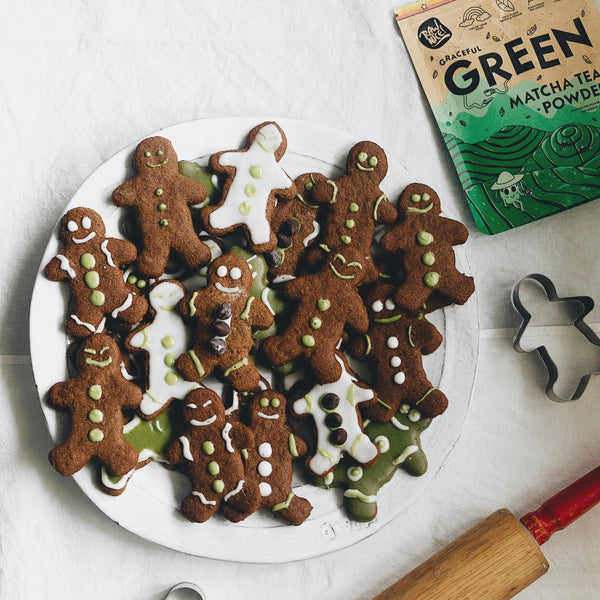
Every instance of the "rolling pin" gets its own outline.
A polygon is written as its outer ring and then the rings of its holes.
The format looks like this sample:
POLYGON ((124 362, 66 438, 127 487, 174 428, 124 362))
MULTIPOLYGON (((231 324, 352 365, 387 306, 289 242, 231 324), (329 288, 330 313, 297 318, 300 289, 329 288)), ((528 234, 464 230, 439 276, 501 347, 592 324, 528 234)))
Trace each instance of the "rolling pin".
POLYGON ((540 548, 555 532, 566 527, 600 501, 600 466, 542 504, 538 510, 528 513, 519 520, 506 509, 498 510, 458 538, 378 595, 374 600, 505 600, 513 597, 548 571, 549 566, 540 548))

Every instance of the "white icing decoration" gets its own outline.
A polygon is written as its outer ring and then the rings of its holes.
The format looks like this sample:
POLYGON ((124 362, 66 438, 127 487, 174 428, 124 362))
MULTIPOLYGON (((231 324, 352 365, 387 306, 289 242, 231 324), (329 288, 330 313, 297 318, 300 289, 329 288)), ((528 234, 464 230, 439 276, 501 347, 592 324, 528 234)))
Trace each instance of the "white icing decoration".
POLYGON ((390 358, 390 365, 395 368, 399 367, 401 364, 401 358, 398 356, 394 356, 390 358))
POLYGON ((257 468, 259 475, 263 477, 267 477, 271 475, 273 468, 270 462, 263 460, 264 461, 260 461, 257 468))
POLYGON ((406 431, 410 429, 409 427, 403 424, 394 416, 390 421, 394 427, 401 431, 406 431))
POLYGON ((57 253, 56 257, 59 261, 61 270, 65 271, 71 279, 76 279, 76 273, 72 267, 67 257, 57 253))
POLYGON ((327 485, 331 485, 332 482, 333 484, 334 476, 333 472, 329 472, 324 478, 324 484, 327 485))
POLYGON ((344 491, 344 496, 347 497, 357 499, 363 502, 368 503, 374 503, 378 500, 376 495, 366 495, 357 490, 349 489, 344 491))
POLYGON ((267 442, 262 442, 258 447, 258 451, 259 455, 263 458, 268 458, 272 456, 272 448, 271 444, 267 442))
POLYGON ((383 304, 381 300, 377 300, 372 303, 371 308, 373 311, 374 312, 381 312, 383 309, 383 304))
POLYGON ((189 439, 185 436, 180 436, 179 439, 182 445, 183 455, 186 459, 192 462, 194 460, 193 456, 191 452, 190 443, 189 439))
POLYGON ((400 455, 392 460, 392 465, 396 466, 400 464, 404 463, 407 458, 419 450, 418 446, 414 445, 409 445, 402 451, 400 455))
POLYGON ((256 414, 260 417, 269 420, 275 420, 279 418, 279 416, 278 414, 268 415, 258 410, 256 414))
POLYGON ((103 331, 105 323, 105 318, 101 321, 97 328, 92 325, 92 324, 85 322, 78 318, 76 314, 71 314, 70 317, 77 325, 83 326, 93 333, 99 333, 103 331))
POLYGON ((227 501, 232 497, 240 492, 243 488, 243 486, 245 482, 245 480, 241 480, 237 483, 236 487, 227 494, 224 496, 224 500, 227 501))
POLYGON ((404 383, 406 379, 406 376, 404 372, 400 371, 394 375, 393 379, 394 383, 400 385, 404 383))
POLYGON ((76 222, 72 220, 69 220, 67 224, 67 228, 69 232, 73 233, 78 230, 78 226, 76 222))
POLYGON ((197 383, 184 380, 180 378, 174 385, 170 385, 164 380, 167 374, 175 371, 164 363, 168 353, 178 356, 184 353, 188 347, 188 334, 187 329, 178 311, 172 310, 183 296, 184 292, 180 286, 170 281, 163 281, 151 289, 149 296, 149 302, 155 312, 154 320, 144 328, 135 333, 129 340, 130 345, 136 346, 138 341, 138 334, 143 333, 145 337, 143 348, 149 353, 148 374, 148 388, 143 398, 140 409, 143 414, 148 416, 154 414, 172 398, 184 399, 190 391, 199 387, 197 383), (173 347, 165 348, 161 342, 166 336, 170 336, 174 343, 173 347))
POLYGON ((215 286, 219 291, 224 293, 229 294, 235 293, 239 291, 239 287, 228 287, 224 286, 219 282, 215 282, 215 286))
POLYGON ((214 415, 203 421, 192 419, 189 422, 191 426, 198 427, 207 426, 215 422, 218 416, 214 415))
POLYGON ((218 277, 226 277, 228 272, 227 268, 225 265, 221 265, 217 268, 216 273, 218 277))
POLYGON ((78 244, 83 244, 91 240, 92 239, 96 236, 96 232, 90 232, 90 234, 89 234, 83 238, 78 239, 74 237, 72 237, 72 242, 78 244))
POLYGON ((399 345, 399 341, 397 337, 395 336, 391 336, 387 338, 386 343, 387 347, 391 349, 397 349, 399 345))
POLYGON ((385 308, 388 310, 394 310, 396 307, 393 301, 389 297, 385 302, 385 308))
POLYGON ((297 401, 292 405, 293 409, 297 414, 308 413, 312 415, 316 429, 317 439, 317 453, 309 460, 309 468, 317 475, 323 475, 339 462, 343 452, 350 454, 356 461, 362 464, 369 463, 378 455, 378 447, 362 432, 356 408, 357 404, 371 400, 375 397, 375 393, 372 389, 356 385, 357 381, 346 368, 342 359, 337 353, 335 356, 342 369, 342 373, 338 381, 330 384, 316 384, 305 397, 297 401), (334 446, 329 440, 330 430, 325 423, 327 413, 320 408, 318 399, 328 393, 334 393, 341 399, 336 411, 342 416, 343 426, 348 435, 346 442, 341 446, 334 446))
POLYGON ((133 302, 133 296, 130 292, 127 296, 127 297, 123 303, 118 307, 112 311, 111 315, 113 318, 117 318, 120 312, 122 312, 130 308, 133 302))
POLYGON ((92 222, 91 224, 91 220, 88 216, 84 216, 81 222, 84 229, 90 229, 92 222))
POLYGON ((116 490, 121 490, 125 488, 129 480, 133 475, 136 469, 133 469, 123 476, 119 478, 115 481, 112 481, 109 475, 105 466, 101 467, 101 482, 103 486, 109 489, 116 490))
POLYGON ((265 482, 260 482, 259 486, 260 495, 263 497, 267 497, 272 494, 272 489, 271 485, 265 482))
POLYGON ((222 204, 209 215, 209 225, 216 229, 228 229, 234 226, 243 225, 247 228, 251 244, 257 245, 269 242, 271 234, 270 224, 266 217, 268 202, 272 190, 289 188, 294 184, 279 165, 275 157, 275 151, 284 143, 279 129, 272 123, 261 128, 248 149, 223 153, 219 158, 219 163, 224 166, 232 166, 236 169, 227 194, 222 204), (259 165, 263 170, 263 177, 259 179, 252 178, 248 172, 252 165, 259 165), (245 189, 248 184, 252 184, 257 192, 252 197, 246 196, 245 189), (239 207, 243 203, 249 208, 247 215, 239 211, 239 207))
POLYGON ((273 279, 273 283, 276 284, 281 283, 295 279, 295 275, 279 275, 273 279))
POLYGON ((347 469, 346 474, 347 477, 350 481, 355 482, 359 481, 362 478, 363 474, 363 469, 360 467, 352 466, 347 469))
POLYGON ((389 440, 386 436, 382 435, 378 435, 380 436, 375 437, 374 441, 380 449, 380 453, 386 453, 390 448, 390 444, 389 440))
POLYGON ((226 423, 222 430, 221 434, 226 446, 226 450, 231 453, 233 453, 234 449, 231 438, 229 434, 232 428, 232 423, 226 423))
POLYGON ((230 271, 230 278, 235 281, 236 280, 240 279, 242 275, 241 269, 238 267, 233 267, 230 271))
POLYGON ((304 247, 308 246, 310 242, 318 236, 320 232, 320 225, 317 221, 313 221, 313 230, 309 235, 304 238, 302 242, 304 247))
POLYGON ((101 246, 101 250, 105 256, 107 261, 108 265, 112 267, 116 267, 116 266, 112 258, 112 255, 108 249, 108 243, 109 241, 110 240, 106 239, 102 242, 101 246))
POLYGON ((203 505, 208 505, 212 506, 216 505, 216 501, 212 500, 208 500, 201 492, 197 491, 193 490, 195 491, 192 491, 192 495, 198 497, 203 505))

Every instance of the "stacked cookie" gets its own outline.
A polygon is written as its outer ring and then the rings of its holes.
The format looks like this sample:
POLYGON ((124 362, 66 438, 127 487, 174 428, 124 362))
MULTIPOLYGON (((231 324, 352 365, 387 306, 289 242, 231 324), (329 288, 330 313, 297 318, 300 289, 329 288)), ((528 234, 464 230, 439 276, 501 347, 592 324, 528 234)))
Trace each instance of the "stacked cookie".
POLYGON ((360 142, 348 150, 345 174, 334 179, 320 173, 304 173, 293 178, 279 165, 288 144, 279 124, 267 121, 250 130, 245 147, 212 154, 207 169, 179 159, 170 141, 160 136, 144 139, 132 156, 135 175, 112 192, 113 203, 122 208, 124 240, 107 237, 101 215, 86 207, 73 208, 62 218, 58 236, 65 247, 45 266, 48 279, 69 282, 71 295, 64 328, 72 339, 73 378, 52 387, 47 401, 70 412, 71 431, 65 442, 50 452, 51 463, 63 475, 73 474, 92 460, 99 462, 99 487, 114 496, 123 492, 134 471, 153 459, 188 475, 192 491, 180 501, 182 514, 192 522, 204 522, 217 511, 235 523, 263 507, 291 524, 299 525, 311 514, 310 502, 293 494, 293 461, 303 458, 306 474, 315 485, 343 487, 346 507, 353 518, 370 521, 377 512, 377 491, 400 468, 415 476, 424 473, 428 465, 420 444, 420 433, 447 408, 447 396, 429 382, 421 357, 438 349, 443 339, 426 315, 454 303, 463 304, 473 292, 473 280, 456 270, 453 246, 467 241, 466 227, 442 216, 438 195, 426 185, 411 184, 394 205, 379 187, 388 170, 386 154, 375 142, 360 142), (360 379, 351 365, 362 360, 369 366, 360 379))

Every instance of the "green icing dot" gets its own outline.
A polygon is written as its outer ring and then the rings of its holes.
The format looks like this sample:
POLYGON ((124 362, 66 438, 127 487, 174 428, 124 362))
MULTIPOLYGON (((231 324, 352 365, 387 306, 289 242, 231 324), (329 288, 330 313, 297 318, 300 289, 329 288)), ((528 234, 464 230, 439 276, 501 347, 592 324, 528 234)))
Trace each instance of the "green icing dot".
POLYGON ((157 205, 157 209, 159 212, 163 212, 166 211, 167 207, 168 206, 164 203, 160 203, 157 205))
POLYGON ((434 287, 439 283, 440 277, 439 273, 432 271, 427 273, 426 273, 423 279, 424 282, 426 286, 430 287, 434 287))
POLYGON ((137 284, 138 280, 138 279, 135 275, 131 275, 127 278, 127 282, 132 285, 137 284))
POLYGON ((260 397, 259 403, 261 407, 265 408, 269 406, 269 402, 268 398, 264 397, 262 397, 261 399, 260 397))
POLYGON ((378 163, 378 160, 376 156, 373 156, 369 158, 368 163, 371 167, 375 167, 378 163))
POLYGON ((94 384, 88 387, 87 393, 88 397, 93 400, 99 400, 102 396, 102 389, 100 385, 98 384, 94 384))
POLYGON ((177 355, 173 353, 167 353, 164 358, 164 364, 169 367, 173 367, 177 358, 177 355))
POLYGON ((207 470, 210 475, 214 476, 218 475, 220 471, 220 467, 218 463, 215 461, 210 461, 207 466, 207 470))
POLYGON ((310 327, 313 329, 319 329, 322 325, 322 320, 318 317, 312 317, 310 320, 310 327))
POLYGON ((103 419, 104 416, 102 411, 98 409, 93 409, 88 413, 87 417, 90 422, 94 423, 101 423, 103 419))
POLYGON ((90 295, 90 301, 92 305, 99 307, 104 305, 105 301, 105 296, 103 292, 96 290, 94 290, 90 295))
POLYGON ((272 408, 279 408, 279 407, 281 403, 279 398, 275 397, 276 398, 272 398, 270 403, 272 408))
POLYGON ((157 196, 162 196, 164 192, 162 188, 160 187, 155 189, 154 194, 157 196))
POLYGON ((174 385, 179 381, 179 377, 176 373, 171 371, 171 372, 166 373, 164 380, 168 385, 174 385))
POLYGON ((249 170, 250 175, 255 179, 259 179, 263 177, 264 171, 262 167, 258 165, 252 165, 249 170))
POLYGON ((257 185, 253 183, 250 183, 245 186, 244 191, 245 195, 249 197, 252 197, 256 195, 258 191, 258 189, 257 185))
POLYGON ((420 230, 417 234, 417 243, 422 246, 426 246, 431 244, 434 240, 434 238, 432 234, 426 231, 422 230, 420 230))
POLYGON ((96 264, 96 260, 94 256, 89 253, 85 253, 81 255, 80 260, 80 264, 83 268, 88 269, 92 269, 94 268, 96 264))
POLYGON ((140 289, 146 288, 147 282, 144 280, 141 279, 136 281, 136 286, 140 289))
POLYGON ((167 227, 169 224, 169 220, 167 219, 160 219, 159 224, 162 227, 167 227))
POLYGON ((320 298, 317 302, 317 307, 319 311, 325 311, 329 309, 331 305, 331 303, 328 299, 324 298, 320 298))
POLYGON ((369 155, 365 152, 360 152, 358 156, 358 160, 361 162, 365 162, 367 160, 368 156, 369 155))
POLYGON ((213 481, 212 486, 213 490, 217 493, 221 493, 224 491, 225 485, 223 481, 219 479, 213 481))
POLYGON ((174 347, 175 343, 175 340, 173 336, 169 335, 166 335, 168 336, 164 336, 161 340, 161 343, 164 348, 167 349, 174 347))
POLYGON ((215 449, 214 444, 210 441, 205 441, 204 443, 203 441, 201 448, 203 453, 207 455, 211 455, 214 453, 215 449))
POLYGON ((435 262, 435 256, 433 252, 426 252, 428 253, 424 253, 421 257, 421 260, 424 265, 430 266, 434 264, 435 262))
POLYGON ((347 235, 342 235, 340 238, 341 241, 345 244, 350 244, 351 242, 351 237, 347 235))
POLYGON ((239 205, 238 209, 240 213, 244 215, 248 215, 251 211, 251 204, 248 202, 243 202, 239 205))
POLYGON ((96 442, 100 442, 104 439, 104 435, 103 431, 97 428, 93 428, 95 429, 90 430, 88 434, 88 439, 93 442, 98 443, 96 442))
POLYGON ((431 197, 426 191, 422 196, 422 200, 426 202, 430 200, 431 198, 431 197))
POLYGON ((355 227, 355 221, 352 219, 347 219, 345 222, 345 227, 349 229, 351 229, 355 227))
POLYGON ((418 194, 412 194, 410 198, 411 201, 416 203, 420 202, 421 198, 422 197, 418 194))
POLYGON ((311 335, 307 334, 302 336, 301 341, 303 346, 308 348, 316 346, 315 345, 315 338, 311 335))
POLYGON ((91 289, 95 289, 99 286, 100 280, 99 275, 97 271, 87 271, 84 275, 83 279, 87 287, 91 289))
POLYGON ((349 211, 352 212, 358 212, 359 208, 358 204, 353 202, 349 205, 349 211))

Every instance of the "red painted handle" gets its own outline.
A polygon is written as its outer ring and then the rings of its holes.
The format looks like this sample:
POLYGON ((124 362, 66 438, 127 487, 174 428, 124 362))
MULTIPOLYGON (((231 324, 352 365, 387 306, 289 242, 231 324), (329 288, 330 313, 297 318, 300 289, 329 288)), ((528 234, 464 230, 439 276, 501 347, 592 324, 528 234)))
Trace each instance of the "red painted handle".
POLYGON ((557 531, 563 529, 594 506, 600 502, 600 466, 592 471, 542 504, 538 510, 528 513, 520 519, 523 524, 530 532, 540 545, 544 543, 557 531))

